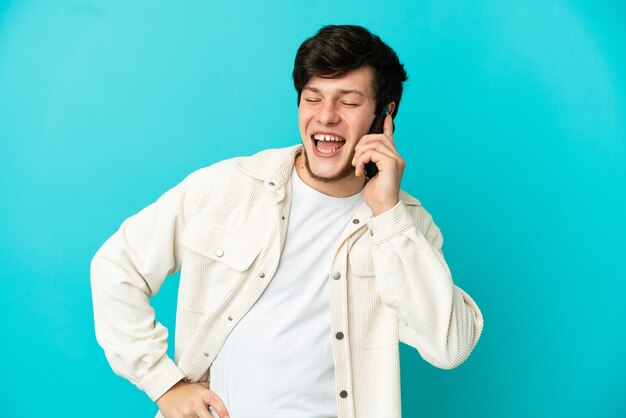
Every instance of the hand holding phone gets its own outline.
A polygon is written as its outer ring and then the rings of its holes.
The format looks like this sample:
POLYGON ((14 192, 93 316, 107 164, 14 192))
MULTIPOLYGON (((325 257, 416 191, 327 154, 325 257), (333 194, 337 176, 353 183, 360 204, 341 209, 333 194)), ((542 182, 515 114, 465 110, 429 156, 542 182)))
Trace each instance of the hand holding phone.
MULTIPOLYGON (((383 133, 383 130, 385 119, 388 114, 388 110, 386 105, 381 112, 377 114, 374 120, 370 129, 369 134, 378 134, 383 133)), ((365 164, 365 174, 368 179, 370 179, 376 175, 378 171, 376 164, 372 161, 365 164)))

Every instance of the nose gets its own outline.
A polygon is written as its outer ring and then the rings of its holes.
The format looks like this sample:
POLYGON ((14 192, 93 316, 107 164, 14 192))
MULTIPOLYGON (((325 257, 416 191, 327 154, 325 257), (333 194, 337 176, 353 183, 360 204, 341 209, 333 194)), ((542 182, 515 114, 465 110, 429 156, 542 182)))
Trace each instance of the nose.
POLYGON ((320 107, 317 119, 320 124, 325 125, 333 125, 339 123, 340 119, 341 119, 339 114, 337 111, 335 103, 328 101, 320 107))

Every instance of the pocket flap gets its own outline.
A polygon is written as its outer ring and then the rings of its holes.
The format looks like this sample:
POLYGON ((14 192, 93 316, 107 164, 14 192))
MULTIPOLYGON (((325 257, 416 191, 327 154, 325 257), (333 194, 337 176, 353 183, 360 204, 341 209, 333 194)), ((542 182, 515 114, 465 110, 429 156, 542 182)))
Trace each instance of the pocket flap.
POLYGON ((226 229, 202 219, 196 218, 192 218, 184 231, 183 244, 187 249, 195 252, 201 255, 223 263, 237 271, 242 272, 248 269, 254 261, 260 252, 260 247, 252 237, 247 237, 226 229))
POLYGON ((353 273, 359 276, 375 276, 375 269, 371 249, 366 245, 360 244, 353 247, 348 255, 350 268, 353 273))

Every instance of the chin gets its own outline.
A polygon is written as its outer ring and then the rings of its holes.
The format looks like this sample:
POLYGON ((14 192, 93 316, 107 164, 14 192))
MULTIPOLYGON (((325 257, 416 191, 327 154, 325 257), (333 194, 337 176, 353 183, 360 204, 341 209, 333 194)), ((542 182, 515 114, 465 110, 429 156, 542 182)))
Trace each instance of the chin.
POLYGON ((304 164, 307 171, 311 177, 315 180, 326 183, 333 183, 344 179, 354 174, 354 168, 349 161, 337 163, 339 166, 334 169, 322 170, 325 172, 320 172, 317 167, 311 167, 307 152, 304 148, 304 164))

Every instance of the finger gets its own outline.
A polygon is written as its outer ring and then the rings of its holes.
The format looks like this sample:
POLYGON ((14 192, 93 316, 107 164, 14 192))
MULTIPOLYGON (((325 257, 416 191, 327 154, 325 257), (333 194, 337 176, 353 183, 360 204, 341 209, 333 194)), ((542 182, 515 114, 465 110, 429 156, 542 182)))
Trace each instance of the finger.
POLYGON ((202 393, 203 400, 207 406, 211 406, 217 413, 220 418, 227 418, 229 415, 225 405, 220 397, 216 394, 209 390, 207 390, 202 393))
POLYGON ((352 164, 355 168, 355 176, 359 177, 363 172, 364 170, 364 165, 369 161, 362 161, 362 152, 356 152, 353 158, 352 163, 352 164))
POLYGON ((355 147, 355 151, 358 151, 366 147, 370 144, 375 143, 382 143, 387 147, 394 153, 399 154, 396 149, 392 138, 387 137, 386 135, 380 134, 371 134, 363 137, 355 147))
POLYGON ((371 161, 371 159, 368 155, 362 154, 357 159, 355 166, 355 175, 358 177, 362 175, 365 171, 365 165, 370 162, 370 161, 376 163, 373 161, 371 161))
POLYGON ((367 152, 360 156, 356 163, 355 174, 358 178, 365 170, 364 168, 366 163, 371 161, 375 163, 380 171, 385 170, 389 163, 396 161, 393 157, 377 150, 368 150, 367 152))
MULTIPOLYGON (((362 157, 366 152, 374 150, 380 152, 390 158, 398 158, 399 154, 395 150, 394 148, 390 148, 384 141, 374 141, 366 145, 365 145, 355 152, 352 163, 356 167, 357 163, 362 157)), ((366 163, 370 160, 366 160, 365 163, 366 163)))
POLYGON ((385 154, 392 158, 399 157, 397 151, 393 146, 393 144, 390 144, 388 139, 382 139, 380 140, 374 140, 363 146, 355 153, 355 158, 359 154, 361 154, 370 150, 376 150, 385 154))
POLYGON ((355 176, 359 177, 364 171, 365 164, 367 164, 370 160, 369 158, 365 158, 365 151, 367 150, 360 149, 355 155, 353 159, 353 164, 355 167, 355 176))
POLYGON ((194 411, 197 418, 214 418, 214 417, 207 407, 199 407, 194 411))
POLYGON ((364 172, 365 163, 363 163, 360 161, 355 164, 355 175, 356 177, 360 177, 364 172))
POLYGON ((383 127, 383 134, 388 137, 389 137, 392 142, 393 142, 393 119, 391 115, 392 114, 388 114, 385 119, 385 121, 383 127))
POLYGON ((397 154, 395 148, 388 138, 383 135, 378 135, 373 138, 368 138, 364 137, 362 141, 355 147, 354 151, 354 155, 352 160, 352 164, 355 165, 358 157, 364 152, 368 149, 370 149, 377 144, 384 146, 389 149, 389 152, 397 154))
POLYGON ((365 172, 365 165, 370 162, 371 162, 377 165, 377 166, 380 171, 380 166, 378 166, 377 162, 372 159, 370 155, 363 155, 358 160, 356 164, 355 173, 356 176, 358 177, 364 174, 365 172))

